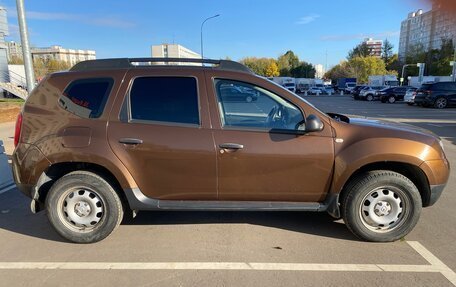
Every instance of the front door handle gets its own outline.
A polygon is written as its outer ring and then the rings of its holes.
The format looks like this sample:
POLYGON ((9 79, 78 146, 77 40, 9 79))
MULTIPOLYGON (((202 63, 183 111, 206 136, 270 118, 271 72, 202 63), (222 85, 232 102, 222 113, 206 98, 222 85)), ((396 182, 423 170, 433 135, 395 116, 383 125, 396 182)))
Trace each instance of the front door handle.
POLYGON ((120 140, 119 138, 119 143, 125 144, 128 145, 138 145, 143 143, 143 140, 134 138, 121 138, 120 140))
POLYGON ((233 143, 224 143, 219 145, 219 147, 222 149, 233 150, 237 150, 242 149, 245 147, 241 144, 233 143))

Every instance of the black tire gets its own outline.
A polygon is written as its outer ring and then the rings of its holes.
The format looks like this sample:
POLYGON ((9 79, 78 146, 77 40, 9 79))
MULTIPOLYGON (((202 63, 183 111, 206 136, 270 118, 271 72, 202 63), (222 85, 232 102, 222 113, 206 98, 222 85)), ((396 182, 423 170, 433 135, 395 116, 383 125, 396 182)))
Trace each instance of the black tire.
POLYGON ((105 238, 109 235, 118 227, 122 220, 123 216, 123 210, 122 203, 118 195, 114 189, 106 180, 94 173, 85 171, 75 171, 64 176, 55 182, 51 188, 46 198, 46 206, 48 219, 56 231, 63 237, 75 243, 92 243, 97 242, 105 238), (88 223, 82 221, 91 219, 95 220, 88 223))
POLYGON ((434 108, 441 109, 442 109, 446 108, 448 104, 448 100, 446 98, 442 97, 439 97, 435 100, 434 104, 434 108))
POLYGON ((375 242, 391 242, 402 238, 408 234, 418 222, 422 207, 422 202, 420 194, 417 188, 407 177, 395 172, 383 170, 377 170, 364 173, 351 180, 346 188, 346 192, 341 200, 342 206, 342 216, 347 227, 354 235, 363 240, 375 242), (387 220, 387 225, 383 224, 387 220))
POLYGON ((414 104, 415 103, 408 102, 406 103, 410 106, 413 106, 414 104))

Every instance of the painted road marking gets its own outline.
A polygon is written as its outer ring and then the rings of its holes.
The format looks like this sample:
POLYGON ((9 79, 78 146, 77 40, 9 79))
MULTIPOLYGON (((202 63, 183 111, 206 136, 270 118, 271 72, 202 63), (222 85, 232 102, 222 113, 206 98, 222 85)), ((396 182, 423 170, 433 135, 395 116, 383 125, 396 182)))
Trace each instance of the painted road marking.
POLYGON ((327 271, 350 272, 399 272, 422 273, 440 273, 456 287, 456 273, 447 266, 417 241, 409 241, 408 244, 419 254, 431 264, 429 265, 406 265, 384 264, 323 264, 301 263, 270 263, 248 262, 0 262, 0 270, 28 270, 32 269, 39 270, 142 270, 245 270, 268 271, 327 271))

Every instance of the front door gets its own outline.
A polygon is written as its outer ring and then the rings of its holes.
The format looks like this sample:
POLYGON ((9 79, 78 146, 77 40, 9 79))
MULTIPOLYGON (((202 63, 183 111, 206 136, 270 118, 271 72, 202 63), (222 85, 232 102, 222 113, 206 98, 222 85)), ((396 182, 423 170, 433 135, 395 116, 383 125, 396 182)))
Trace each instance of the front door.
POLYGON ((256 85, 240 81, 221 79, 214 79, 212 92, 217 104, 213 105, 220 117, 220 126, 214 128, 214 139, 217 150, 218 168, 218 196, 219 200, 252 201, 280 201, 315 202, 323 200, 329 187, 332 172, 334 155, 333 139, 331 135, 331 129, 328 124, 323 131, 301 135, 297 135, 297 128, 304 119, 304 113, 301 108, 277 94, 256 85), (234 88, 247 96, 235 99, 224 96, 224 90, 234 88), (242 100, 246 98, 253 99, 252 101, 242 100))
POLYGON ((137 69, 129 71, 125 80, 125 87, 119 91, 117 99, 118 112, 112 112, 108 128, 108 138, 110 145, 114 152, 131 173, 142 193, 151 198, 157 199, 180 200, 216 200, 216 155, 208 113, 205 85, 202 71, 190 74, 184 71, 170 71, 168 75, 151 69, 137 69))

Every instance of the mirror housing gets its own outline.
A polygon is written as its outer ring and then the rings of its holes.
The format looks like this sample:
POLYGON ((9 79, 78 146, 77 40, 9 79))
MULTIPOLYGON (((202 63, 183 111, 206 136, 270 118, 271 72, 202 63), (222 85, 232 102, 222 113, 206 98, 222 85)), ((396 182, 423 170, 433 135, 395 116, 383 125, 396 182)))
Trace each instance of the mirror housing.
POLYGON ((324 125, 322 121, 316 116, 312 114, 311 113, 303 122, 298 125, 297 130, 299 132, 305 133, 322 131, 324 127, 324 125))

